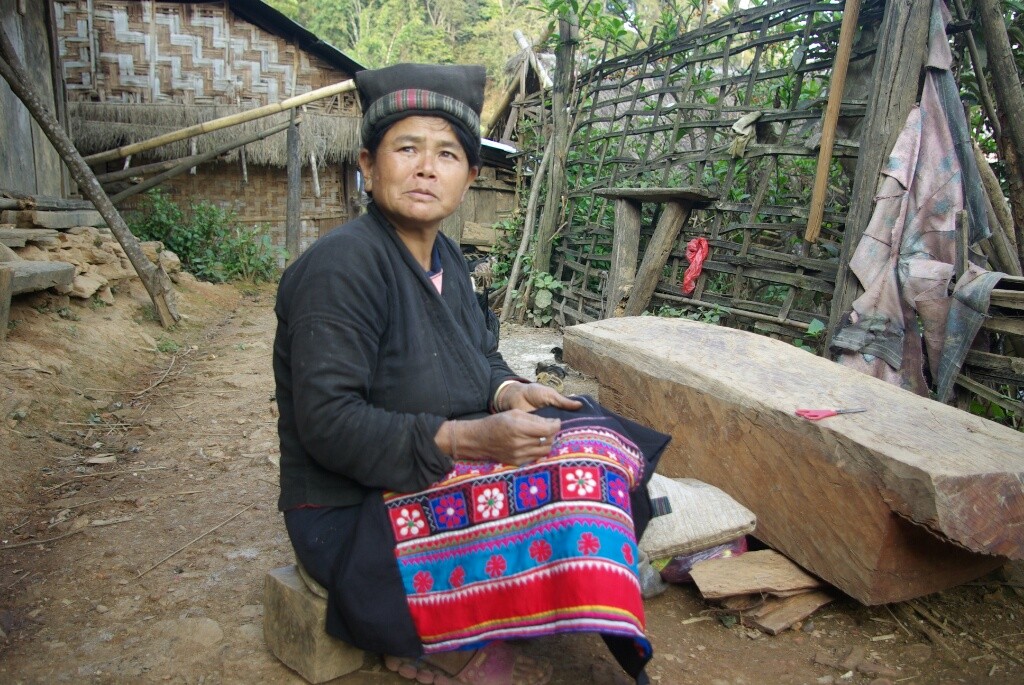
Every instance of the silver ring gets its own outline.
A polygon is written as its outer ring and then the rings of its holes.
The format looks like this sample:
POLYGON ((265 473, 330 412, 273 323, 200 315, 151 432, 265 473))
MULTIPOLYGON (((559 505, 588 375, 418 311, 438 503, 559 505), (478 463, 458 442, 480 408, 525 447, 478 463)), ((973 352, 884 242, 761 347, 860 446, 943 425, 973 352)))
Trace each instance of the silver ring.
POLYGON ((544 445, 546 442, 546 437, 540 437, 539 439, 539 443, 540 445, 544 445))

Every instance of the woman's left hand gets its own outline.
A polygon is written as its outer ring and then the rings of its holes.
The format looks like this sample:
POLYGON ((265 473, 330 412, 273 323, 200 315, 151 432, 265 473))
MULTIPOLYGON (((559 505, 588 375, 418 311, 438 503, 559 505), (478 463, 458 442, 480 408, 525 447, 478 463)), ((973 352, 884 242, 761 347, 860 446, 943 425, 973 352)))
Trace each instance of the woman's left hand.
POLYGON ((518 383, 509 385, 505 388, 500 398, 501 410, 519 409, 527 412, 549 406, 572 411, 580 409, 583 405, 580 401, 566 397, 551 387, 538 383, 518 383))

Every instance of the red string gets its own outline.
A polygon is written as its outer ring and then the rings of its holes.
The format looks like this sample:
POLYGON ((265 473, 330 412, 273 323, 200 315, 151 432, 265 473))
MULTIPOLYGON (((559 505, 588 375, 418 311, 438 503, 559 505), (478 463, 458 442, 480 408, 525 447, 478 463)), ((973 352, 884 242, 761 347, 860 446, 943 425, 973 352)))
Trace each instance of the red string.
POLYGON ((701 273, 703 264, 709 253, 710 248, 707 240, 703 237, 697 237, 688 242, 686 249, 686 255, 689 265, 684 274, 682 289, 683 293, 689 295, 695 290, 697 280, 701 273))

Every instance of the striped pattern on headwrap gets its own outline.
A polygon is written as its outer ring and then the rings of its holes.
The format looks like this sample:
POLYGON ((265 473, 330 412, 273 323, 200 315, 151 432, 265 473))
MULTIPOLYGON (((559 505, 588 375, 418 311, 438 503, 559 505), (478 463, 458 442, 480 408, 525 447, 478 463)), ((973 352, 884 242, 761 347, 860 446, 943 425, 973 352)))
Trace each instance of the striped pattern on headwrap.
POLYGON ((453 123, 462 126, 476 141, 480 139, 480 122, 479 115, 465 103, 452 97, 431 91, 416 89, 405 89, 389 93, 375 100, 367 109, 363 116, 361 131, 364 144, 368 141, 378 127, 395 121, 398 115, 410 116, 418 114, 430 116, 443 115, 453 123))

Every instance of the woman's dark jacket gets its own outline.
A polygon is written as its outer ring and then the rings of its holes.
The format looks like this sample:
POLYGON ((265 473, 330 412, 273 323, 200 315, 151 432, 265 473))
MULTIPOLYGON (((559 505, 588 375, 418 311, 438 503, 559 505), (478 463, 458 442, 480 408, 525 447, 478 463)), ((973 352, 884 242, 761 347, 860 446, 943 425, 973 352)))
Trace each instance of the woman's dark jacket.
POLYGON ((273 355, 281 455, 281 493, 278 507, 283 511, 302 505, 343 506, 358 504, 372 488, 408 492, 421 490, 443 477, 453 467, 450 457, 436 448, 434 438, 444 419, 483 414, 501 381, 516 377, 497 352, 497 343, 487 329, 458 246, 441 233, 436 237, 444 276, 441 295, 373 203, 367 213, 320 238, 285 271, 280 282, 276 307, 278 322, 273 355))

